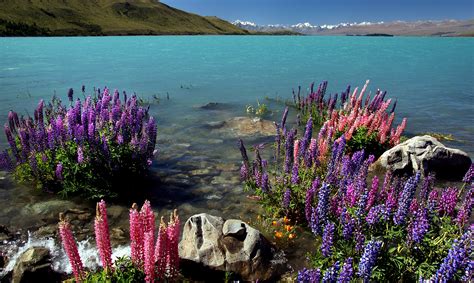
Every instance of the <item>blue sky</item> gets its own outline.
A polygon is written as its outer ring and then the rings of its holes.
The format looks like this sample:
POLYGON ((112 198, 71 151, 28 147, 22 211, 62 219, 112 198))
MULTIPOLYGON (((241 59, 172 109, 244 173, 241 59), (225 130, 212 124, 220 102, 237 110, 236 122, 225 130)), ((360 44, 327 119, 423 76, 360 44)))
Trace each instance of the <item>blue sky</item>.
POLYGON ((474 18, 474 0, 400 0, 396 1, 386 0, 327 0, 323 1, 317 0, 162 0, 162 2, 183 10, 199 14, 216 16, 231 21, 238 19, 252 21, 258 24, 292 24, 302 22, 309 22, 313 24, 333 24, 341 22, 382 21, 404 20, 449 19, 469 19, 474 18))

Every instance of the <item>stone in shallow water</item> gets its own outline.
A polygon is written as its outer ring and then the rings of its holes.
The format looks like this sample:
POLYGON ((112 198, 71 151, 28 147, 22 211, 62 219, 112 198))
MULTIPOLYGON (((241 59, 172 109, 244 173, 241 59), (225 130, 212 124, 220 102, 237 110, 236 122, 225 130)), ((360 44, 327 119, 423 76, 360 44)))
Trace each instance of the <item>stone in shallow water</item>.
POLYGON ((46 248, 40 247, 31 247, 23 253, 20 256, 17 261, 13 270, 11 282, 15 283, 26 282, 60 282, 60 275, 55 272, 52 268, 50 251, 46 248))
POLYGON ((235 117, 222 122, 213 122, 207 123, 207 126, 211 128, 213 134, 218 134, 223 136, 227 138, 247 136, 272 136, 276 134, 276 128, 274 122, 258 118, 240 117, 235 117))
POLYGON ((286 260, 280 256, 276 249, 259 231, 248 225, 240 220, 232 219, 226 221, 222 218, 203 213, 192 216, 188 219, 184 225, 182 239, 179 245, 179 250, 180 256, 185 265, 193 263, 197 266, 203 266, 207 269, 238 273, 244 280, 273 280, 286 271, 286 260))
POLYGON ((460 180, 465 174, 472 162, 469 156, 463 151, 446 147, 436 139, 430 136, 426 135, 424 136, 416 136, 384 152, 374 165, 376 169, 381 167, 392 171, 396 173, 413 173, 419 171, 426 175, 431 172, 435 173, 437 178, 446 179, 460 180))
POLYGON ((64 210, 64 208, 73 207, 76 205, 72 202, 70 201, 60 200, 56 200, 52 199, 54 200, 43 201, 45 202, 39 202, 27 205, 22 209, 22 214, 28 215, 29 214, 35 214, 33 215, 42 214, 47 214, 53 212, 59 212, 64 210))

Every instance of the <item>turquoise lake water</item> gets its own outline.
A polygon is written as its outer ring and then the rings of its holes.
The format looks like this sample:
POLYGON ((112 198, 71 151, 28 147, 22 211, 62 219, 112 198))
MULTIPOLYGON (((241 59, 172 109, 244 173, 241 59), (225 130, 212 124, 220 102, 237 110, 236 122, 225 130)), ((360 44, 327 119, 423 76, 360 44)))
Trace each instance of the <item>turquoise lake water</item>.
MULTIPOLYGON (((207 123, 227 120, 237 116, 246 116, 245 108, 246 104, 268 103, 273 114, 265 118, 279 121, 284 105, 263 98, 291 99, 291 90, 301 85, 305 91, 312 82, 329 81, 328 93, 339 93, 349 84, 353 87, 363 85, 367 79, 371 80, 368 90, 375 92, 378 88, 388 91, 388 97, 397 98, 397 124, 403 116, 409 118, 406 134, 410 136, 424 132, 437 132, 453 135, 456 140, 445 144, 464 150, 474 158, 474 38, 382 37, 240 36, 176 36, 156 37, 139 36, 133 37, 15 38, 0 38, 0 126, 6 122, 8 110, 31 114, 40 99, 47 100, 55 93, 65 101, 69 87, 74 88, 76 96, 82 97, 81 86, 85 85, 87 94, 91 93, 93 87, 117 89, 136 93, 152 102, 150 111, 158 120, 158 154, 151 169, 152 182, 145 188, 132 188, 140 193, 140 198, 130 199, 130 203, 116 203, 111 222, 113 226, 128 229, 128 212, 131 202, 141 202, 147 197, 160 215, 165 215, 177 207, 183 220, 195 213, 206 212, 228 218, 240 218, 253 222, 262 211, 242 190, 239 178, 240 154, 236 146, 237 136, 212 130, 207 123), (205 110, 199 107, 210 102, 221 103, 216 110, 205 110), (154 103, 153 96, 161 97, 160 103, 154 103)), ((57 213, 68 207, 94 212, 94 204, 82 200, 64 201, 21 185, 16 185, 5 172, 0 172, 0 224, 15 230, 39 231, 39 236, 50 227, 54 231, 57 226, 57 213)), ((296 247, 285 250, 292 266, 296 269, 303 266, 308 245, 314 245, 313 239, 302 234, 296 247)), ((244 137, 247 147, 255 143, 272 141, 272 137, 244 137)), ((6 147, 6 138, 0 133, 0 148, 6 147)), ((89 229, 84 235, 92 237, 92 217, 89 229)), ((290 113, 290 120, 294 122, 294 113, 290 113)))
POLYGON ((454 135, 459 142, 451 144, 473 154, 474 120, 474 38, 393 37, 371 37, 249 36, 177 36, 155 37, 132 37, 19 38, 0 38, 0 122, 4 123, 8 109, 30 109, 41 98, 45 98, 54 91, 64 96, 70 86, 78 92, 81 85, 114 88, 136 92, 143 96, 169 93, 176 104, 172 112, 165 114, 180 115, 187 112, 188 106, 212 101, 234 103, 243 106, 265 96, 291 98, 291 88, 301 85, 306 89, 312 81, 329 80, 329 93, 340 92, 347 85, 362 86, 366 79, 372 80, 369 89, 374 91, 378 88, 388 91, 388 95, 398 99, 397 117, 408 117, 407 135, 431 131, 454 135))

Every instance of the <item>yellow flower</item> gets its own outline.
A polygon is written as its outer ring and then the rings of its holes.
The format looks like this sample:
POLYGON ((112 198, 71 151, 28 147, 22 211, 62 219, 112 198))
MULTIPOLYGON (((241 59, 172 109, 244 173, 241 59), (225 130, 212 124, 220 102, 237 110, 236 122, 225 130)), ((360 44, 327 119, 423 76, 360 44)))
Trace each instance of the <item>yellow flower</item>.
POLYGON ((283 233, 279 231, 276 231, 275 234, 276 239, 277 238, 281 238, 283 235, 283 233))
POLYGON ((292 233, 290 233, 288 237, 289 239, 293 239, 296 238, 296 235, 292 233))

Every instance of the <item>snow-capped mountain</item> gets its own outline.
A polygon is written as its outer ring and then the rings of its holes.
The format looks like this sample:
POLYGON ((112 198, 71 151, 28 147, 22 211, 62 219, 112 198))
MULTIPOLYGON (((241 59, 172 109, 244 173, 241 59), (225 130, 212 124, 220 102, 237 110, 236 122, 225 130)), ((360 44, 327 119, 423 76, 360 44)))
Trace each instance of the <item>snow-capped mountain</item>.
POLYGON ((326 30, 331 30, 343 27, 358 26, 365 26, 381 24, 385 22, 378 22, 374 23, 370 22, 366 22, 356 23, 358 22, 350 23, 341 23, 333 25, 326 24, 322 25, 313 25, 309 22, 299 23, 292 25, 283 25, 279 24, 271 25, 259 25, 253 22, 237 20, 231 23, 243 29, 261 31, 289 30, 305 34, 309 34, 326 30))
POLYGON ((362 21, 364 22, 347 22, 335 24, 314 25, 308 22, 293 24, 295 25, 283 25, 279 24, 267 25, 259 25, 253 22, 237 20, 232 23, 241 28, 253 31, 265 32, 288 31, 310 35, 329 35, 333 34, 358 35, 374 34, 407 35, 425 35, 448 36, 452 36, 472 33, 474 29, 474 20, 467 20, 463 21, 457 20, 452 20, 432 21, 432 20, 408 22, 404 21, 396 21, 387 23, 382 21, 376 22, 362 21))

